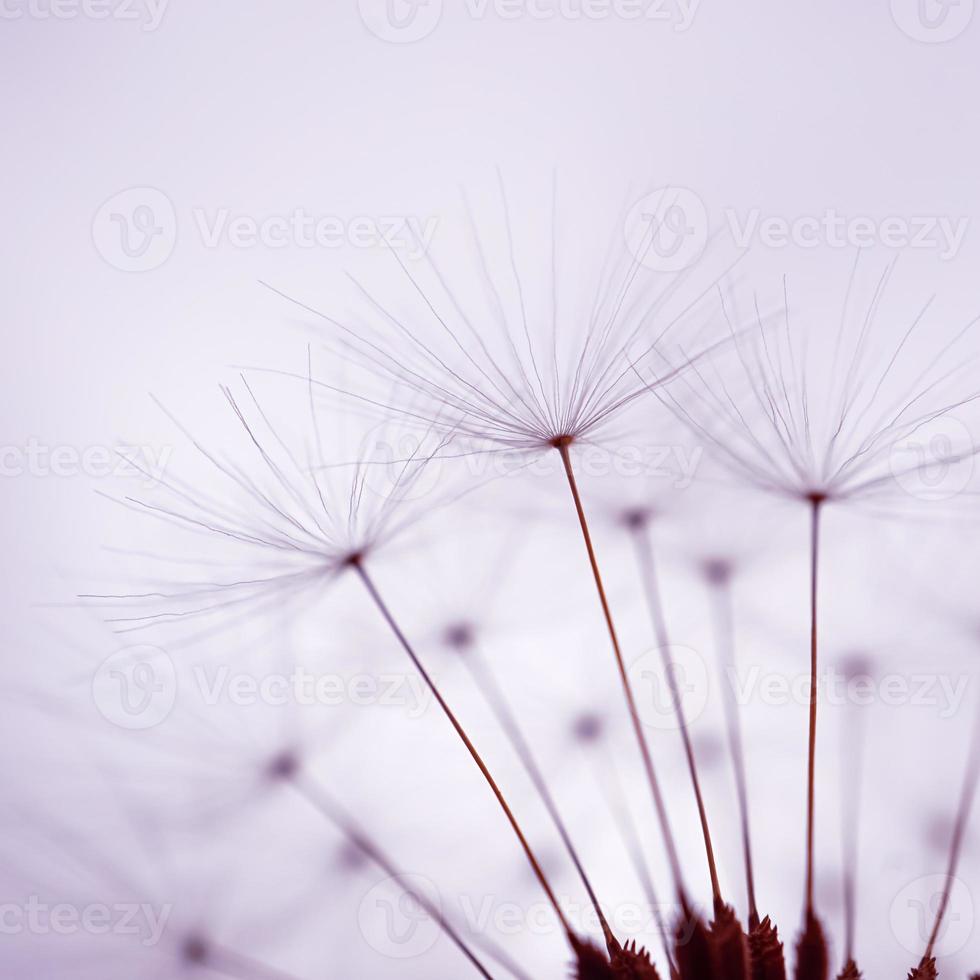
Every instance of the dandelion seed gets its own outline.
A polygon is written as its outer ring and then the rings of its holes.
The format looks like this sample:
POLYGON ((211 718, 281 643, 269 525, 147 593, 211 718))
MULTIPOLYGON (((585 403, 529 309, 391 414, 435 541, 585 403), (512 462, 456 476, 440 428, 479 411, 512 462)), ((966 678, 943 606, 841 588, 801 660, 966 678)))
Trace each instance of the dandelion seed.
POLYGON ((641 512, 633 511, 628 516, 627 527, 633 542, 640 576, 665 676, 668 683, 671 705, 676 716, 697 807, 708 865, 716 914, 720 914, 724 908, 706 809, 697 768, 697 764, 676 676, 675 666, 670 657, 670 643, 660 590, 652 536, 649 521, 641 512))
MULTIPOLYGON (((732 349, 748 387, 747 395, 737 396, 716 365, 693 358, 681 363, 690 370, 674 374, 679 394, 651 379, 651 390, 717 451, 720 461, 747 484, 772 494, 804 503, 810 515, 810 697, 808 729, 805 901, 801 951, 819 968, 819 949, 824 942, 814 911, 814 841, 815 769, 818 699, 818 595, 821 519, 827 505, 880 500, 894 493, 895 475, 887 467, 891 450, 902 437, 979 399, 980 393, 942 401, 941 389, 960 369, 944 370, 942 360, 977 321, 970 322, 917 373, 911 392, 886 394, 897 362, 926 315, 930 303, 925 304, 877 371, 867 366, 872 333, 894 264, 888 267, 878 281, 844 369, 846 325, 857 266, 855 262, 831 362, 823 411, 815 410, 808 349, 791 324, 787 288, 783 283, 784 330, 767 331, 756 299, 756 329, 746 336, 737 332, 723 296, 722 303, 732 338, 732 349)), ((975 454, 979 447, 968 444, 955 454, 958 459, 975 454)))
MULTIPOLYGON (((360 287, 382 326, 348 326, 302 302, 298 305, 326 323, 343 338, 346 352, 390 389, 386 399, 327 385, 328 389, 448 435, 477 452, 504 454, 558 454, 572 495, 604 619, 681 904, 689 910, 690 904, 664 802, 637 709, 574 471, 572 447, 595 440, 653 384, 664 385, 690 368, 690 363, 668 371, 653 382, 635 377, 635 365, 649 362, 670 332, 680 328, 699 337, 706 326, 701 309, 710 287, 686 303, 669 305, 692 276, 691 269, 661 282, 651 299, 630 303, 641 269, 641 258, 634 258, 598 292, 589 318, 560 319, 556 303, 557 257, 552 253, 552 323, 544 343, 532 329, 524 289, 515 255, 508 203, 501 184, 507 273, 515 298, 512 314, 507 310, 478 236, 476 241, 482 276, 492 298, 489 324, 483 330, 464 306, 433 259, 428 258, 435 285, 430 293, 401 262, 400 266, 419 305, 419 322, 429 322, 445 342, 445 350, 421 338, 418 328, 360 287)), ((691 363, 715 348, 708 342, 691 363)))
MULTIPOLYGON (((143 506, 150 511, 187 524, 201 532, 236 541, 277 555, 284 554, 303 565, 300 571, 291 570, 259 579, 209 585, 204 594, 230 589, 236 591, 235 598, 166 614, 188 617, 223 610, 229 605, 254 600, 268 591, 279 602, 284 585, 323 586, 345 573, 357 580, 434 697, 492 791, 570 942, 575 935, 541 866, 511 808, 469 736, 385 602, 365 564, 383 541, 403 530, 412 515, 401 512, 409 491, 439 450, 447 444, 448 435, 438 439, 431 454, 418 454, 400 463, 390 493, 373 498, 366 484, 369 461, 360 462, 346 481, 346 494, 329 496, 320 476, 322 456, 310 456, 303 468, 243 380, 270 441, 279 450, 278 460, 228 389, 225 394, 272 486, 266 488, 259 485, 258 477, 234 463, 225 462, 192 438, 201 455, 247 497, 256 515, 203 499, 170 477, 163 488, 183 501, 183 508, 143 506), (244 585, 244 594, 236 593, 244 585)), ((159 614, 124 618, 125 628, 135 621, 143 628, 158 621, 159 614)), ((199 597, 199 591, 190 591, 165 595, 182 602, 199 597)), ((129 603, 142 597, 129 595, 100 600, 129 603)))

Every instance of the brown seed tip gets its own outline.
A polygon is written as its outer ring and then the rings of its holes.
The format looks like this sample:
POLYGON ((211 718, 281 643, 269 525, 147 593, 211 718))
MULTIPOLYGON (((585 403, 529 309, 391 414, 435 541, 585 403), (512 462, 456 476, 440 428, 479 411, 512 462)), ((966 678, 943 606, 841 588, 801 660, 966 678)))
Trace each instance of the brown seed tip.
POLYGON ((619 980, 660 980, 659 975, 646 950, 642 948, 638 948, 635 941, 613 952, 612 963, 613 976, 619 980))
POLYGON ((685 907, 677 923, 674 933, 674 950, 678 973, 682 980, 698 980, 713 976, 713 961, 711 941, 707 927, 698 913, 688 907, 685 902, 685 907))
POLYGON ((575 953, 574 974, 575 980, 613 980, 614 976, 611 965, 605 953, 591 942, 579 940, 573 940, 573 948, 575 953))
POLYGON ((918 966, 909 973, 908 980, 937 980, 938 976, 935 959, 931 957, 925 957, 918 966))
POLYGON ((863 980, 863 976, 853 960, 849 960, 838 976, 837 980, 863 980))
POLYGON ((829 952, 822 927, 815 915, 809 914, 796 948, 797 956, 795 976, 797 980, 826 980, 829 974, 829 952))
POLYGON ((714 976, 720 980, 743 980, 747 979, 748 955, 745 935, 732 907, 720 902, 716 903, 715 916, 710 929, 710 937, 715 960, 715 969, 714 976))
POLYGON ((549 443, 553 448, 560 449, 566 448, 574 442, 574 437, 571 435, 565 434, 553 437, 549 442, 549 443))
POLYGON ((750 973, 752 980, 786 980, 786 971, 783 945, 778 936, 778 931, 767 916, 751 930, 749 935, 750 973))
POLYGON ((350 568, 357 568, 362 565, 365 557, 363 551, 355 551, 346 556, 341 563, 344 566, 350 568))

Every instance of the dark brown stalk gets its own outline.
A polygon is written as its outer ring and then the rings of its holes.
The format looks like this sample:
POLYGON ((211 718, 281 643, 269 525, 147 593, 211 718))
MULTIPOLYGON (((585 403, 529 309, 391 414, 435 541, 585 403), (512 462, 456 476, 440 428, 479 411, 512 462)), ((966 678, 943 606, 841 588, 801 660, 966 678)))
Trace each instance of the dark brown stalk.
POLYGON ((637 948, 634 942, 611 951, 609 959, 596 947, 590 943, 582 943, 577 953, 576 969, 575 980, 660 980, 660 976, 645 950, 637 948))
POLYGON ((819 571, 820 517, 825 497, 815 493, 809 497, 811 518, 810 531, 810 676, 807 778, 806 851, 806 873, 804 927, 796 946, 796 980, 825 980, 829 974, 829 953, 822 927, 814 912, 814 845, 815 777, 818 694, 818 593, 819 571))
POLYGON ((778 932, 767 916, 755 927, 751 930, 748 938, 751 980, 786 980, 786 970, 783 946, 778 937, 778 932))
POLYGON ((629 522, 629 528, 635 547, 640 574, 662 665, 681 736, 688 768, 697 806, 711 882, 713 900, 716 910, 723 904, 708 820, 686 717, 669 651, 670 643, 659 586, 653 545, 648 520, 642 518, 629 522))
POLYGON ((348 563, 357 575, 383 618, 433 695, 490 787, 520 844, 530 865, 558 918, 566 937, 574 950, 576 946, 577 939, 536 856, 502 792, 479 753, 419 658, 387 606, 366 570, 361 557, 355 556, 348 563))
POLYGON ((601 949, 588 942, 580 942, 575 950, 576 955, 574 980, 614 980, 614 975, 611 964, 601 949))
POLYGON ((729 673, 735 667, 735 631, 731 582, 732 570, 725 562, 711 562, 706 567, 705 572, 711 594, 716 647, 719 671, 722 683, 728 748, 735 780, 740 822, 740 827, 747 894, 749 932, 755 930, 760 924, 755 891, 746 772, 739 711, 729 673))
POLYGON ((707 927, 701 917, 696 911, 685 905, 675 929, 675 960, 679 977, 683 980, 714 980, 714 959, 711 941, 707 927))
POLYGON ((614 976, 619 980, 660 980, 659 974, 645 949, 638 948, 635 940, 612 954, 611 960, 614 976))
POLYGON ((748 952, 745 935, 734 911, 729 905, 716 906, 714 919, 711 925, 710 936, 714 954, 714 980, 748 980, 748 952))
POLYGON ((813 915, 807 917, 803 931, 797 943, 795 976, 796 980, 826 980, 829 975, 829 952, 821 924, 813 915))
POLYGON ((461 645, 457 644, 458 651, 477 688, 492 711, 531 780, 559 835, 580 878, 598 918, 608 948, 617 943, 601 907, 593 887, 528 742, 491 670, 476 645, 471 640, 461 645))
MULTIPOLYGON (((451 941, 455 944, 481 975, 487 978, 491 976, 476 954, 441 912, 437 905, 429 900, 425 894, 409 885, 395 864, 376 842, 357 829, 350 817, 321 789, 308 781, 292 776, 292 784, 312 805, 320 813, 346 837, 349 843, 376 865, 390 878, 395 880, 403 891, 438 924, 451 941)), ((529 980, 528 976, 495 949, 493 954, 518 980, 529 980)))
POLYGON ((638 745, 657 814, 679 901, 687 916, 690 908, 675 842, 671 831, 664 801, 654 767, 652 758, 636 705, 635 698, 623 658, 611 611, 606 594, 586 515, 575 477, 569 450, 571 440, 567 437, 555 440, 554 445, 560 454, 579 522, 604 618, 611 643, 631 722, 638 745))
POLYGON ((938 976, 935 959, 931 958, 925 958, 920 962, 919 966, 915 968, 909 973, 908 980, 937 980, 938 976))
POLYGON ((818 675, 818 588, 820 523, 821 509, 824 502, 823 496, 815 494, 810 498, 811 510, 810 557, 810 674, 807 785, 806 848, 805 936, 811 933, 811 926, 816 925, 819 932, 819 924, 815 923, 814 900, 814 828, 815 806, 815 775, 818 693, 817 687, 818 675))

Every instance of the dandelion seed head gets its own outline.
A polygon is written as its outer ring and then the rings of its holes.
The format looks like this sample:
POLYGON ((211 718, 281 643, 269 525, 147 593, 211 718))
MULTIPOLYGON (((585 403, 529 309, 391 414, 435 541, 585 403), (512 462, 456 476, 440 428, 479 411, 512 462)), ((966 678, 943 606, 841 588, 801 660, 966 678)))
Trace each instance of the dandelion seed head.
POLYGON ((396 438, 385 430, 328 433, 303 389, 289 381, 287 393, 277 392, 275 416, 244 375, 238 395, 227 387, 221 389, 235 425, 220 448, 211 448, 171 415, 192 446, 191 460, 204 472, 197 483, 169 469, 154 484, 123 498, 128 507, 191 534, 208 549, 199 553, 200 567, 221 569, 206 579, 167 578, 143 592, 83 596, 104 606, 144 606, 145 614, 111 616, 109 621, 118 632, 128 632, 210 616, 223 616, 230 624, 235 614, 247 615, 322 589, 413 526, 433 508, 448 501, 443 489, 418 486, 435 454, 445 447, 445 438, 437 436, 405 458, 395 458, 390 450, 396 438), (353 445, 352 458, 345 459, 336 447, 328 460, 326 449, 328 435, 332 446, 353 445), (285 410, 291 399, 300 401, 294 412, 285 410), (242 452, 230 452, 237 434, 242 452))
MULTIPOLYGON (((980 399, 980 392, 956 393, 953 383, 966 365, 955 357, 956 346, 978 321, 971 321, 946 342, 923 353, 915 348, 932 300, 905 316, 898 341, 878 339, 885 293, 896 266, 890 264, 878 278, 866 307, 860 308, 855 298, 858 263, 854 265, 833 343, 811 351, 808 332, 800 326, 784 279, 780 321, 769 325, 756 295, 753 300, 752 326, 742 331, 736 300, 722 297, 721 305, 732 343, 721 355, 669 365, 675 372, 668 388, 653 382, 656 395, 709 444, 719 462, 742 481, 764 491, 818 506, 833 502, 901 500, 908 496, 900 491, 900 478, 925 468, 930 460, 895 461, 895 449, 901 442, 980 399)), ((976 454, 978 444, 961 440, 942 461, 948 464, 976 454)))
MULTIPOLYGON (((390 264, 396 280, 383 289, 353 280, 359 313, 338 317, 280 292, 312 317, 318 338, 362 379, 357 385, 318 385, 320 394, 342 397, 384 417, 394 414, 410 424, 451 434, 460 452, 538 453, 607 438, 611 424, 642 396, 649 382, 636 378, 635 365, 650 363, 654 351, 682 335, 690 349, 710 350, 709 332, 715 330, 718 318, 705 312, 714 305, 713 286, 727 277, 731 264, 710 275, 707 288, 700 280, 710 262, 674 273, 653 274, 623 246, 618 221, 604 261, 579 265, 580 256, 564 254, 567 239, 558 236, 559 207, 555 191, 550 214, 522 237, 513 226, 514 209, 501 181, 493 218, 478 223, 467 203, 464 242, 440 256, 427 249, 422 262, 409 264, 393 249, 390 264)), ((668 368, 660 384, 675 372, 668 368)), ((595 238, 579 235, 575 243, 595 238)))

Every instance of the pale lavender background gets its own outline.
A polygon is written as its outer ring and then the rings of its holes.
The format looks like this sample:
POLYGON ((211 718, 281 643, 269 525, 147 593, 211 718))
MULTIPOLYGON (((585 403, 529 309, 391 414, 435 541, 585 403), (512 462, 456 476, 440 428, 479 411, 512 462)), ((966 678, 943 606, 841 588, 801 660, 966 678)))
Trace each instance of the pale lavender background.
MULTIPOLYGON (((6 349, 2 362, 3 444, 88 447, 130 442, 169 445, 175 433, 146 395, 151 391, 217 438, 227 415, 215 413, 217 381, 232 378, 231 364, 302 364, 305 341, 288 324, 293 312, 257 285, 259 278, 319 299, 331 296, 344 268, 369 269, 382 250, 205 248, 192 222, 195 207, 260 217, 301 207, 322 216, 410 214, 457 220, 456 186, 491 186, 496 165, 513 188, 546 186, 553 166, 567 184, 566 207, 611 225, 629 195, 674 182, 697 191, 715 222, 727 207, 789 218, 835 210, 857 217, 930 215, 980 220, 975 93, 980 82, 980 23, 943 45, 908 36, 886 4, 733 5, 704 0, 684 33, 658 22, 475 18, 449 3, 432 35, 412 44, 387 43, 368 31, 355 3, 170 2, 155 31, 133 22, 24 18, 0 21, 5 166, 0 243, 6 349), (105 262, 93 244, 92 221, 103 202, 128 187, 159 188, 177 209, 175 252, 159 269, 128 274, 105 262)), ((93 761, 113 785, 146 782, 151 799, 169 798, 159 785, 181 785, 180 771, 148 764, 130 739, 50 705, 86 705, 88 672, 119 645, 82 615, 39 610, 111 581, 112 560, 101 546, 126 542, 132 518, 93 493, 114 481, 28 474, 0 479, 4 532, 5 709, 2 760, 11 798, 2 837, 16 839, 28 823, 44 828, 69 852, 87 838, 109 840, 113 859, 164 901, 220 910, 225 938, 301 977, 458 976, 464 968, 445 941, 419 960, 386 960, 361 940, 355 912, 375 873, 344 879, 331 870, 330 830, 284 804, 224 835, 220 848, 179 843, 182 888, 170 884, 157 851, 112 830, 124 806, 82 774, 93 761), (313 859, 295 841, 322 851, 322 892, 309 882, 313 859), (25 690, 44 693, 42 713, 25 706, 25 690), (258 852, 263 860, 236 868, 238 855, 258 852)), ((338 781, 408 866, 454 889, 527 903, 538 900, 495 812, 432 713, 414 751, 430 759, 413 770, 399 718, 371 724, 365 762, 337 752, 338 781), (438 789, 438 830, 420 793, 419 783, 438 789), (372 763, 386 774, 382 790, 363 777, 372 763)), ((941 868, 922 832, 931 812, 953 799, 969 720, 966 710, 943 728, 927 712, 882 720, 870 745, 881 768, 871 788, 860 929, 868 976, 891 976, 911 962, 892 937, 887 910, 906 882, 941 868)), ((793 710, 749 720, 762 892, 789 940, 798 922, 802 715, 793 710)), ((959 591, 932 605, 915 591, 943 561, 914 525, 874 531, 922 577, 883 590, 896 614, 869 611, 842 587, 839 614, 861 641, 910 643, 926 663, 938 653, 972 673, 972 650, 949 623, 933 626, 948 601, 972 615, 968 562, 959 591)), ((0 937, 0 959, 15 976, 143 976, 142 950, 87 938, 87 957, 75 961, 58 937, 0 937)), ((944 261, 935 249, 909 250, 897 288, 921 298, 937 291, 940 319, 963 323, 977 312, 980 239, 971 224, 956 259, 944 261)), ((750 620, 762 649, 802 641, 795 608, 803 582, 801 562, 782 553, 762 573, 750 620)), ((809 276, 808 294, 819 302, 821 275, 839 292, 851 257, 839 250, 758 249, 750 269, 771 284, 784 270, 809 276)), ((4 849, 2 902, 46 889, 55 849, 4 849)), ((590 618, 554 646, 573 646, 581 678, 597 663, 611 705, 617 703, 599 624, 590 618)), ((615 844, 599 839, 587 848, 611 901, 640 898, 615 844)), ((680 759, 668 749, 663 763, 676 790, 690 877, 704 893, 701 860, 680 759)), ((564 976, 559 938, 518 935, 511 944, 541 976, 564 976)), ((594 801, 566 771, 560 792, 583 835, 594 825, 594 801)), ((833 893, 836 847, 833 767, 827 762, 823 843, 833 893)), ((678 630, 703 631, 698 597, 678 586, 678 630)), ((727 890, 742 897, 734 839, 720 833, 727 890)), ((363 609, 363 631, 395 670, 401 663, 363 609)), ((522 701, 529 713, 549 702, 546 670, 522 701)), ((980 967, 980 933, 946 973, 980 967)), ((623 615, 641 646, 646 628, 634 594, 623 615)), ((502 661, 516 668, 536 653, 524 638, 502 661)), ((732 802, 724 772, 711 790, 721 814, 732 802)), ((181 975, 162 954, 145 975, 181 975)), ((542 725, 551 759, 563 757, 557 734, 542 725)), ((207 738, 189 724, 186 738, 206 756, 207 738)), ((971 852, 962 876, 975 885, 980 866, 971 852)), ((803 545, 802 526, 789 520, 786 540, 803 545)), ((637 785, 637 807, 654 839, 646 801, 637 785)), ((61 901, 86 893, 82 871, 61 901)), ((569 566, 580 559, 578 541, 568 539, 569 566)), ((525 623, 533 610, 521 609, 507 621, 525 623)))

